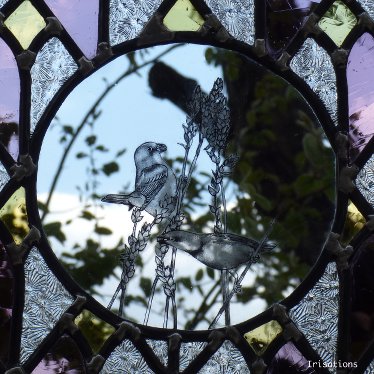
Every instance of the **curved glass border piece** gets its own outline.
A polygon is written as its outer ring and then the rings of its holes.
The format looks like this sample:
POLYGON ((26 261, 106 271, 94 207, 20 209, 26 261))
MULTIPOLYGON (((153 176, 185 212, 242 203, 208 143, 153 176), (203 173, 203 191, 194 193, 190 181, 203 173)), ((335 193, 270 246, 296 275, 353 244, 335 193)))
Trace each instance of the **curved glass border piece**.
POLYGON ((291 61, 290 66, 293 72, 303 79, 318 96, 322 100, 334 123, 337 124, 337 104, 336 75, 330 57, 325 50, 321 47, 312 39, 308 38, 296 54, 291 61))
POLYGON ((221 373, 230 374, 234 374, 238 373, 243 374, 250 374, 248 366, 241 353, 230 341, 226 340, 218 350, 208 361, 199 372, 199 374, 221 373))
POLYGON ((160 5, 163 0, 145 0, 141 1, 131 0, 110 0, 109 25, 109 36, 111 45, 116 45, 129 40, 133 39, 138 36, 146 24, 160 5))
POLYGON ((251 45, 254 43, 255 37, 255 27, 254 16, 255 6, 253 0, 206 0, 207 4, 223 25, 230 34, 237 39, 251 45))
POLYGON ((152 374, 154 373, 148 366, 141 354, 136 348, 131 341, 125 340, 111 353, 100 373, 101 374, 133 374, 137 373, 142 374, 152 374))
POLYGON ((358 189, 372 207, 374 208, 374 155, 369 159, 359 173, 356 179, 356 185, 358 189))
POLYGON ((43 46, 37 55, 35 62, 31 69, 32 86, 31 91, 30 133, 32 133, 46 108, 55 95, 64 83, 77 71, 78 67, 72 57, 58 38, 53 37, 43 46))
POLYGON ((21 363, 24 363, 55 325, 67 308, 73 303, 74 299, 66 290, 50 270, 36 247, 33 247, 28 256, 25 263, 25 295, 24 312, 21 342, 21 363))
POLYGON ((374 2, 371 0, 357 0, 361 5, 368 13, 373 19, 374 21, 374 2))
POLYGON ((187 367, 203 350, 207 345, 207 343, 205 342, 190 342, 186 343, 182 342, 180 348, 180 371, 184 371, 187 367))
MULTIPOLYGON (((336 358, 337 340, 338 328, 337 324, 339 311, 339 282, 337 270, 335 262, 330 262, 327 266, 324 273, 315 285, 300 302, 300 303, 289 311, 290 316, 300 330, 305 336, 311 345, 318 353, 325 363, 335 362, 336 358)), ((335 373, 334 368, 329 369, 335 373)))

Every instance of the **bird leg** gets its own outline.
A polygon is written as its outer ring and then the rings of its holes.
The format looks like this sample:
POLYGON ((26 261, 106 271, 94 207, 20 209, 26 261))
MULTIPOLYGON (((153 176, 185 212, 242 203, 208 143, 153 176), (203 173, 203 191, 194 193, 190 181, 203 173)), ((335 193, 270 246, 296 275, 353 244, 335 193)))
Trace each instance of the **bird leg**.
POLYGON ((149 320, 150 310, 151 310, 154 296, 158 281, 159 281, 159 276, 158 278, 157 274, 153 282, 149 299, 148 298, 148 302, 143 324, 146 325, 147 325, 149 320))
POLYGON ((228 283, 228 270, 222 270, 221 273, 221 278, 222 284, 221 289, 222 287, 223 304, 225 307, 225 324, 226 326, 230 325, 230 303, 228 299, 229 290, 228 283))

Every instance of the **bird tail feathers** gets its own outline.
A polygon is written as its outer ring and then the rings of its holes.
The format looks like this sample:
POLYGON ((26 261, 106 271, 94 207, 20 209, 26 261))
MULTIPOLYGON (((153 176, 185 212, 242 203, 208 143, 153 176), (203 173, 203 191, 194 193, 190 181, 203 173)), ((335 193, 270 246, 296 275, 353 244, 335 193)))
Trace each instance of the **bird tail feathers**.
POLYGON ((131 195, 119 194, 109 194, 102 198, 101 201, 109 203, 121 204, 126 205, 131 205, 132 208, 133 206, 134 205, 129 202, 129 196, 131 195))

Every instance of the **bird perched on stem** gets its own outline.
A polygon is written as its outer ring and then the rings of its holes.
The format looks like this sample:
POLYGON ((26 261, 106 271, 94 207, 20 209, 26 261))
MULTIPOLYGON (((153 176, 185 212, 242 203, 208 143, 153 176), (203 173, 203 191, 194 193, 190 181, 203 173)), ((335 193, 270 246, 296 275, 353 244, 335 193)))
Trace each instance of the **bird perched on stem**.
MULTIPOLYGON (((130 211, 134 206, 146 211, 154 217, 161 209, 160 205, 164 204, 164 201, 172 198, 176 196, 177 183, 175 175, 173 171, 163 158, 161 154, 167 150, 166 145, 153 142, 145 142, 138 147, 134 153, 134 160, 136 168, 135 189, 131 194, 109 194, 102 198, 103 202, 113 203, 127 205, 130 211)), ((168 204, 169 215, 174 209, 174 204, 168 204)))
MULTIPOLYGON (((221 270, 229 270, 234 269, 243 264, 257 261, 256 249, 260 245, 256 240, 228 233, 216 234, 211 233, 209 234, 195 233, 184 231, 171 231, 158 237, 158 242, 162 244, 167 244, 188 253, 207 266, 214 269, 221 270)), ((258 255, 271 251, 276 245, 268 242, 263 244, 259 251, 258 255)))

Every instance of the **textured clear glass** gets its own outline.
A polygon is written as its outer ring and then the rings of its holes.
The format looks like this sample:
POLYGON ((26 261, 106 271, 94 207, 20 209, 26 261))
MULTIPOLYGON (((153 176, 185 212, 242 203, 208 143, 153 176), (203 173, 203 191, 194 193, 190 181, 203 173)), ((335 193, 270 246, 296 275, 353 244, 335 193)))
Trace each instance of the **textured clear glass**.
POLYGON ((350 149, 350 157, 352 162, 370 140, 374 133, 374 38, 370 34, 365 33, 358 39, 351 50, 348 60, 347 71, 347 76, 349 95, 349 127, 350 149))
POLYGON ((318 23, 319 27, 333 40, 336 45, 340 47, 350 32, 357 23, 357 20, 355 16, 351 11, 342 1, 339 0, 334 2, 318 23))
POLYGON ((37 249, 33 247, 30 252, 25 263, 25 298, 22 330, 21 343, 21 363, 24 363, 37 347, 53 328, 66 309, 73 303, 73 298, 66 290, 49 269, 47 265, 37 249))
POLYGON ((356 185, 359 190, 372 207, 374 207, 374 156, 373 154, 364 166, 359 173, 356 179, 356 185))
POLYGON ((213 355, 199 372, 199 374, 223 373, 226 374, 249 374, 250 372, 248 367, 242 355, 238 349, 229 341, 225 341, 218 351, 213 355))
POLYGON ((148 366, 139 351, 135 347, 129 340, 125 340, 113 351, 104 366, 100 373, 103 374, 152 374, 154 373, 148 366))
POLYGON ((0 212, 0 220, 2 220, 9 232, 12 236, 16 244, 20 244, 29 232, 29 226, 27 214, 26 209, 26 196, 25 189, 21 187, 13 193, 6 203, 1 207, 0 212))
POLYGON ((110 45, 116 45, 129 40, 133 39, 138 36, 143 29, 145 25, 149 20, 162 2, 162 0, 110 0, 110 16, 109 25, 110 45))
POLYGON ((6 27, 10 30, 17 39, 23 48, 26 49, 28 48, 35 37, 46 25, 44 19, 35 8, 30 1, 26 0, 27 1, 22 2, 18 8, 6 19, 4 23, 6 27))
POLYGON ((368 13, 374 20, 374 2, 371 0, 358 0, 358 1, 361 5, 368 13))
POLYGON ((368 368, 365 370, 364 374, 370 374, 374 373, 374 359, 370 364, 368 368))
POLYGON ((2 190, 7 183, 9 181, 10 177, 5 168, 3 164, 0 161, 0 191, 2 190))
POLYGON ((60 88, 74 73, 78 68, 73 59, 59 39, 55 37, 47 42, 42 48, 37 55, 36 60, 31 70, 32 85, 31 92, 31 112, 30 129, 32 133, 49 103, 60 88))
POLYGON ((276 321, 273 320, 245 334, 244 337, 247 341, 250 346, 257 355, 263 355, 271 343, 283 330, 280 324, 276 321))
POLYGON ((171 31, 198 31, 204 23, 204 19, 202 17, 197 11, 193 5, 189 0, 178 0, 169 11, 166 15, 163 21, 164 25, 171 31))
POLYGON ((159 341, 148 339, 146 341, 150 347, 151 347, 155 354, 164 366, 168 366, 168 346, 166 342, 164 341, 159 341))
MULTIPOLYGON (((327 266, 324 273, 315 285, 300 302, 299 304, 290 310, 289 314, 292 319, 300 330, 305 336, 311 345, 318 353, 324 362, 329 363, 336 361, 337 335, 338 330, 337 325, 339 310, 339 280, 335 262, 331 262, 327 266)), ((331 373, 337 370, 330 367, 331 373)))
POLYGON ((237 39, 251 45, 254 43, 255 35, 254 12, 255 7, 253 0, 207 0, 206 3, 231 35, 237 39))
POLYGON ((0 0, 0 8, 6 4, 9 0, 0 0))
POLYGON ((91 1, 77 0, 69 2, 63 0, 45 0, 46 3, 59 19, 70 35, 88 58, 93 58, 96 54, 98 34, 98 24, 99 2, 98 0, 89 0, 91 1))
POLYGON ((0 92, 6 92, 6 95, 1 95, 0 110, 0 140, 14 159, 17 160, 19 151, 18 140, 19 105, 20 95, 20 83, 17 63, 12 52, 5 42, 0 38, 0 92))
POLYGON ((335 124, 337 124, 337 102, 336 79, 335 72, 330 58, 326 51, 321 47, 312 39, 308 38, 292 60, 290 64, 291 69, 307 83, 310 87, 318 96, 324 104, 335 124))
POLYGON ((198 356, 207 345, 207 343, 205 342, 189 342, 187 343, 181 343, 180 352, 180 371, 181 371, 185 370, 190 363, 198 356))

